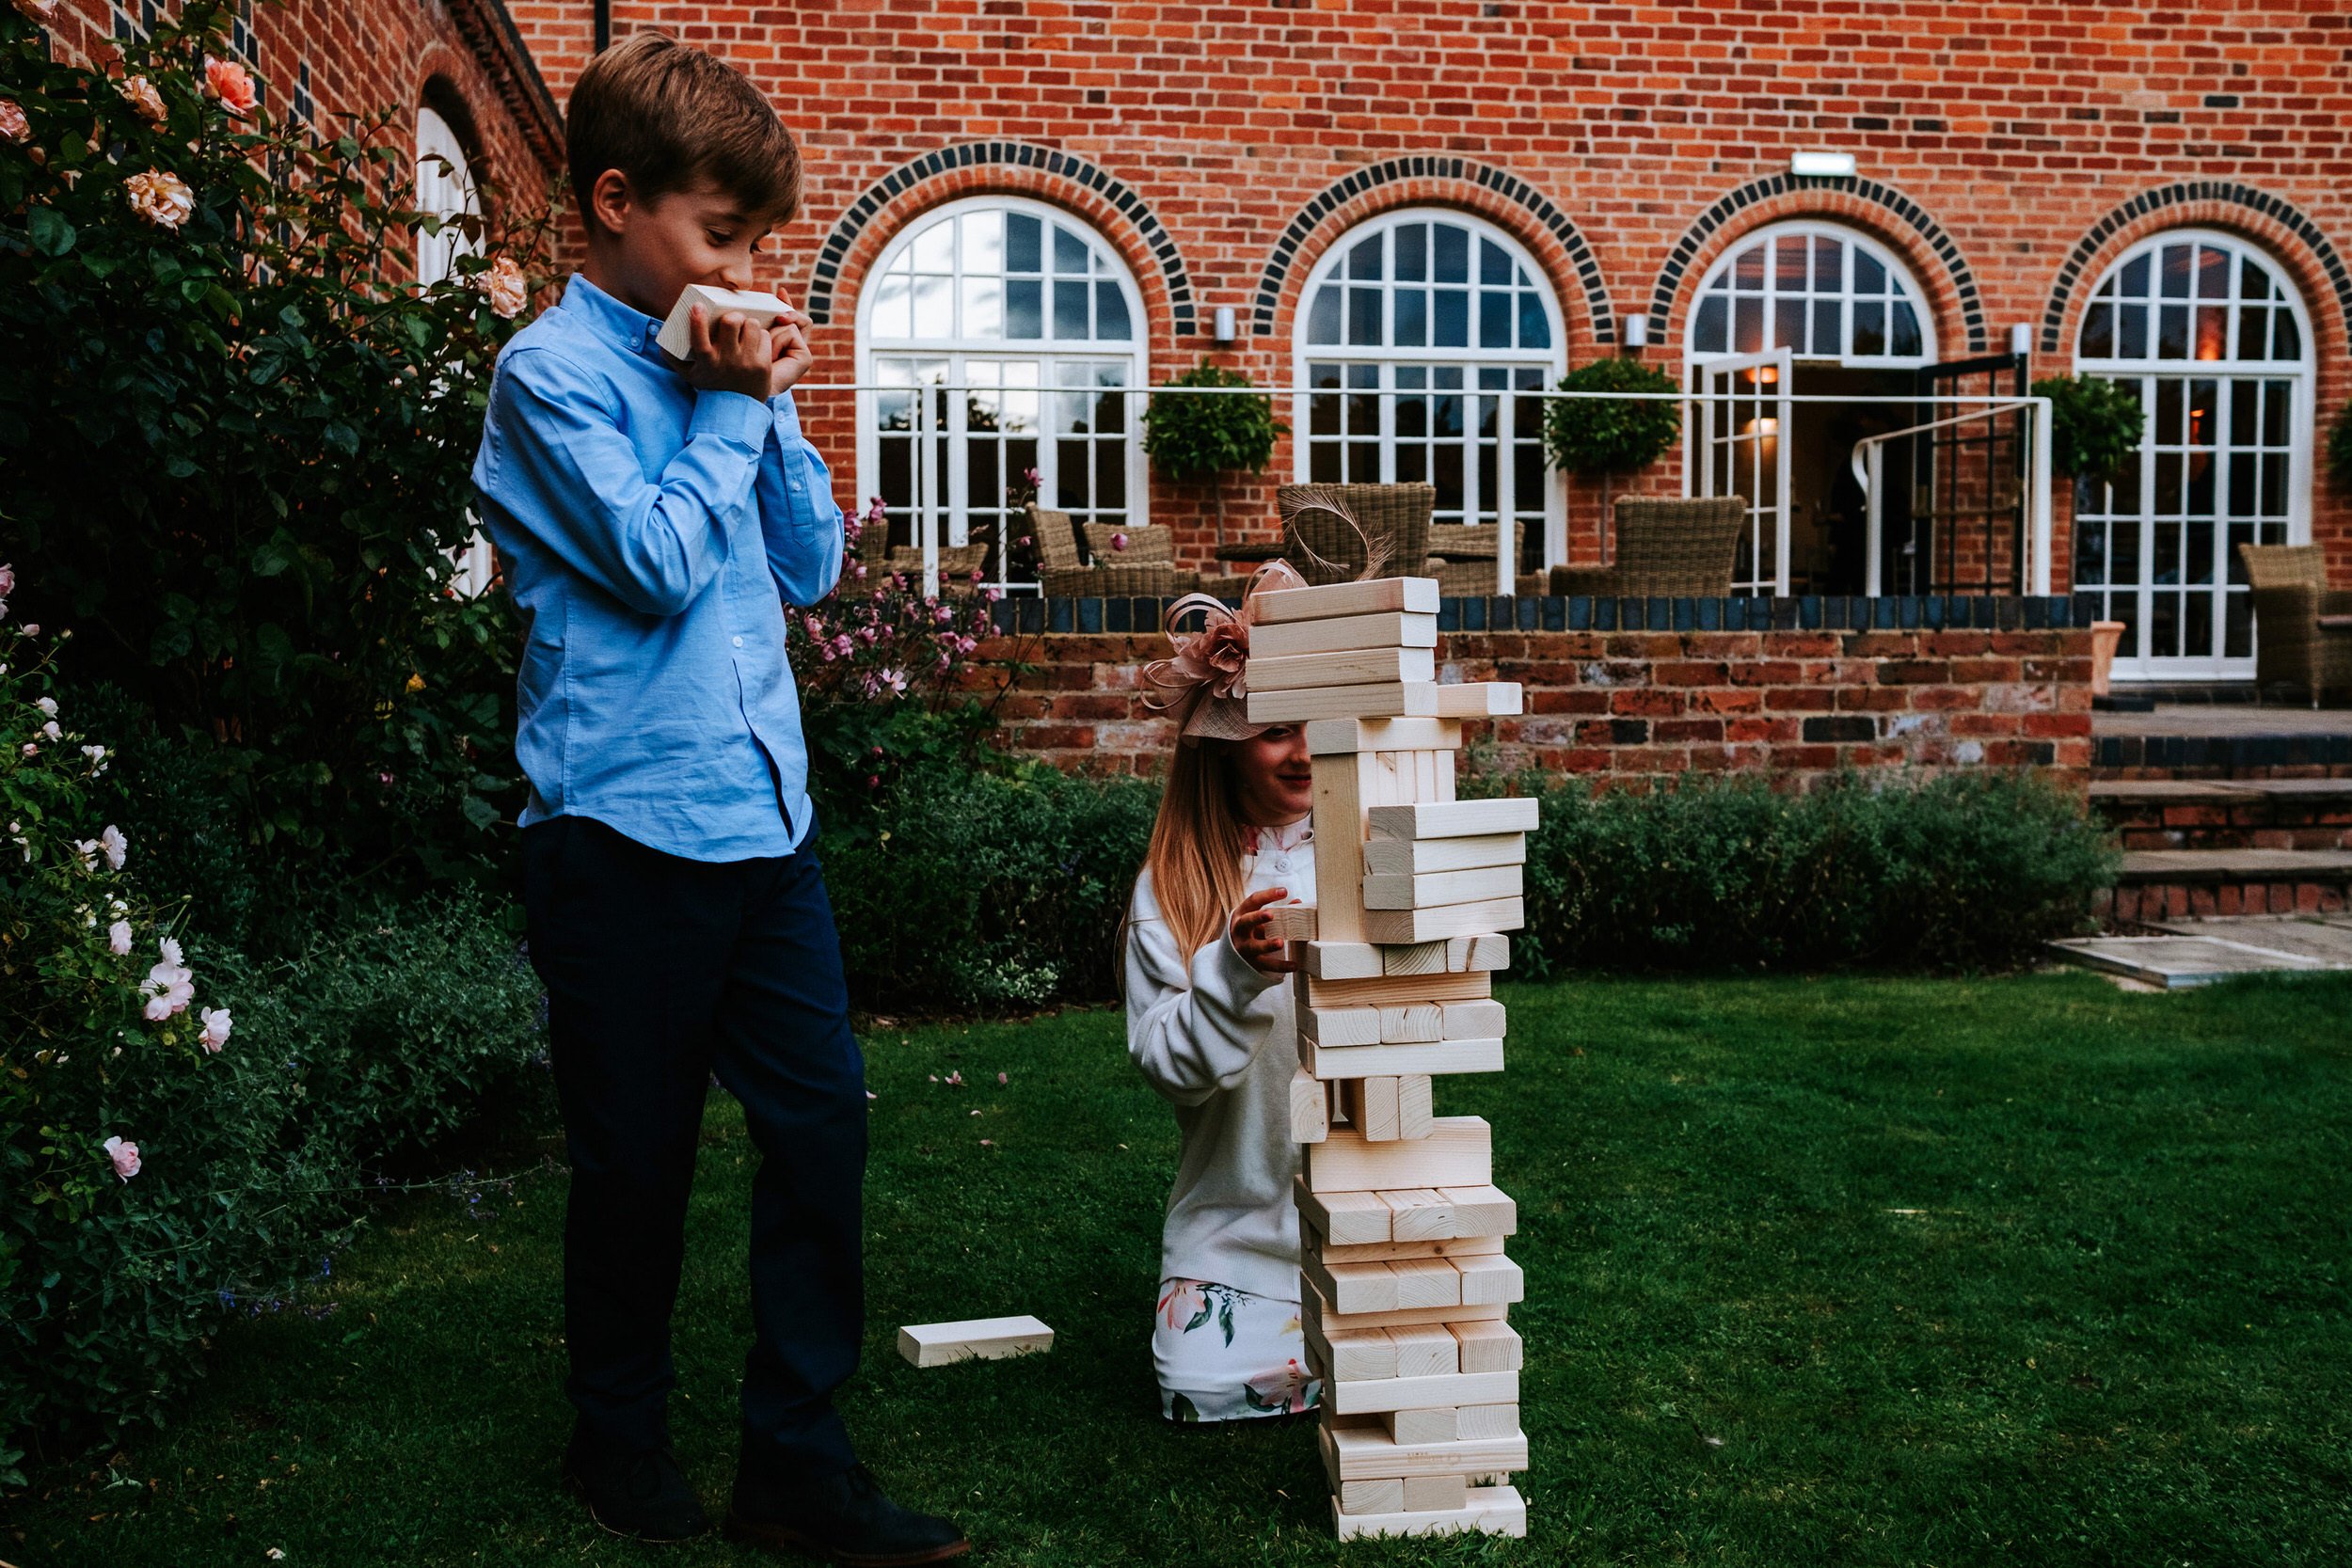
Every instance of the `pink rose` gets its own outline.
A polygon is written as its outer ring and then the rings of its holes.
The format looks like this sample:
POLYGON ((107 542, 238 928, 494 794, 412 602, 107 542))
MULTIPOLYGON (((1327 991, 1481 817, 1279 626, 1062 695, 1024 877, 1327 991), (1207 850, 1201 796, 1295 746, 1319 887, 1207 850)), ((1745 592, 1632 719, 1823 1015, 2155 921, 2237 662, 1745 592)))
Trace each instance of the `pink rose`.
MULTIPOLYGON (((21 105, 15 100, 0 98, 0 135, 9 140, 21 143, 30 139, 29 121, 21 105)), ((0 594, 7 591, 0 588, 0 594)))
POLYGON ((124 183, 126 198, 138 216, 166 229, 178 230, 193 214, 194 203, 191 187, 173 174, 152 168, 131 176, 124 183))
POLYGON ((162 125, 167 118, 167 111, 162 96, 144 74, 130 76, 116 83, 117 89, 139 116, 154 125, 162 125))
POLYGON ((486 296, 494 314, 502 319, 511 319, 521 312, 528 305, 528 288, 524 275, 510 256, 499 256, 488 269, 477 277, 474 286, 486 296))
POLYGON ((242 64, 207 55, 204 62, 206 87, 231 115, 242 118, 251 113, 258 104, 258 93, 252 78, 242 64))
POLYGON ((110 824, 102 832, 98 841, 111 868, 118 871, 123 869, 127 857, 127 839, 116 826, 110 824))
POLYGON ((16 583, 16 578, 11 565, 0 562, 0 597, 4 597, 14 591, 16 583))
POLYGON ((217 1053, 226 1043, 231 1032, 230 1012, 225 1008, 206 1008, 200 1010, 201 1029, 198 1039, 208 1053, 217 1053))
POLYGON ((130 952, 133 942, 133 931, 129 922, 118 920, 108 927, 109 950, 117 956, 125 956, 130 952))
POLYGON ((1114 551, 1124 551, 1128 546, 1129 541, 1127 533, 1122 531, 1114 533, 1111 539, 1111 545, 1114 551))
POLYGON ((119 1180, 126 1183, 141 1170, 141 1158, 138 1145, 116 1135, 104 1139, 103 1146, 119 1180))

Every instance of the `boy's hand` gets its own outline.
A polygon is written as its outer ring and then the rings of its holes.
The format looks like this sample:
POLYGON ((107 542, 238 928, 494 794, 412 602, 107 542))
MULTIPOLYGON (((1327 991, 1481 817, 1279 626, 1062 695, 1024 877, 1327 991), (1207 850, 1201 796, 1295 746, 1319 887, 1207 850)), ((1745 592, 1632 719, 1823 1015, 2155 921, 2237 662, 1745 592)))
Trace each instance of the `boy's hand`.
POLYGON ((1288 942, 1269 935, 1269 907, 1288 899, 1287 890, 1277 887, 1248 895, 1237 908, 1231 923, 1230 935, 1234 947, 1246 959, 1264 974, 1295 973, 1299 966, 1289 958, 1288 942))
POLYGON ((724 312, 713 322, 707 308, 698 304, 691 309, 691 356, 685 375, 696 388, 733 391, 765 401, 776 372, 775 332, 755 326, 751 317, 738 311, 724 312))
POLYGON ((787 302, 787 308, 767 330, 773 354, 768 396, 772 398, 788 389, 805 374, 813 360, 813 351, 807 340, 808 320, 787 302))

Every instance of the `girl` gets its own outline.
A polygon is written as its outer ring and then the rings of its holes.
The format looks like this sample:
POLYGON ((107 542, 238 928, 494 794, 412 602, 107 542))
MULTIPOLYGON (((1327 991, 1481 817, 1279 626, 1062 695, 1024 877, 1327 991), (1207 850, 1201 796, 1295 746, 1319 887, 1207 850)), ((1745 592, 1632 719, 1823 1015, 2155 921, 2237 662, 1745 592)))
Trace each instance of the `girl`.
MULTIPOLYGON (((1216 600, 1194 594, 1170 607, 1166 622, 1177 657, 1146 667, 1152 704, 1176 719, 1180 736, 1125 927, 1124 979, 1130 1054, 1152 1085, 1173 1106, 1183 1148, 1165 1220, 1153 1352, 1165 1417, 1175 1421, 1221 1421, 1303 1412, 1318 1402, 1319 1386, 1308 1375, 1299 1315, 1299 1240, 1292 1186, 1300 1160, 1290 1132, 1289 1087, 1297 1066, 1289 961, 1283 942, 1267 935, 1269 906, 1287 900, 1312 901, 1311 771, 1301 727, 1249 724, 1245 703, 1250 595, 1238 615, 1216 600), (1206 626, 1188 636, 1173 629, 1194 609, 1207 611, 1206 626)), ((1251 586, 1302 586, 1296 575, 1277 564, 1251 586)))

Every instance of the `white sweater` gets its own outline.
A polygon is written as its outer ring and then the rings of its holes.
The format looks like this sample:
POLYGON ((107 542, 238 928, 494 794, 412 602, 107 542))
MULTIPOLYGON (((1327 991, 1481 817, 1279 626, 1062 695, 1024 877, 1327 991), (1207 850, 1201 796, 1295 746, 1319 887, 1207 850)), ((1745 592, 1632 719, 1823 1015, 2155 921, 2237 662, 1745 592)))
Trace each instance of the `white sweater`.
MULTIPOLYGON (((1293 1190, 1300 1155, 1290 1131, 1289 1093, 1297 1064, 1290 976, 1266 974, 1243 958, 1226 934, 1203 945, 1185 966, 1174 934, 1160 914, 1148 871, 1139 878, 1132 898, 1124 963, 1129 1051, 1139 1069, 1174 1109, 1183 1141, 1164 1226, 1160 1275, 1216 1282, 1276 1300, 1297 1301, 1300 1247, 1293 1190)), ((1283 886, 1295 900, 1314 901, 1312 849, 1306 821, 1261 833, 1261 849, 1245 860, 1247 892, 1283 886)))

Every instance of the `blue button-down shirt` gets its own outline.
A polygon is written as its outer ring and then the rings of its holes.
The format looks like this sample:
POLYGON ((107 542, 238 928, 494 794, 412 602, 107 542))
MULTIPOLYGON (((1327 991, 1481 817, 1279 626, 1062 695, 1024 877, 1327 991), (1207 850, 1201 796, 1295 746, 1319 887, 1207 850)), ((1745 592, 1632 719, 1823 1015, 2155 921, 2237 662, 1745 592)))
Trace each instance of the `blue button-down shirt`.
POLYGON ((792 852, 811 821, 798 695, 786 655, 785 601, 806 607, 832 591, 843 564, 843 528, 825 466, 802 435, 792 400, 693 389, 654 342, 660 325, 575 274, 561 302, 516 335, 500 355, 473 478, 513 594, 531 623, 518 677, 518 758, 532 788, 522 824, 565 814, 591 816, 649 847, 712 863, 792 852))

